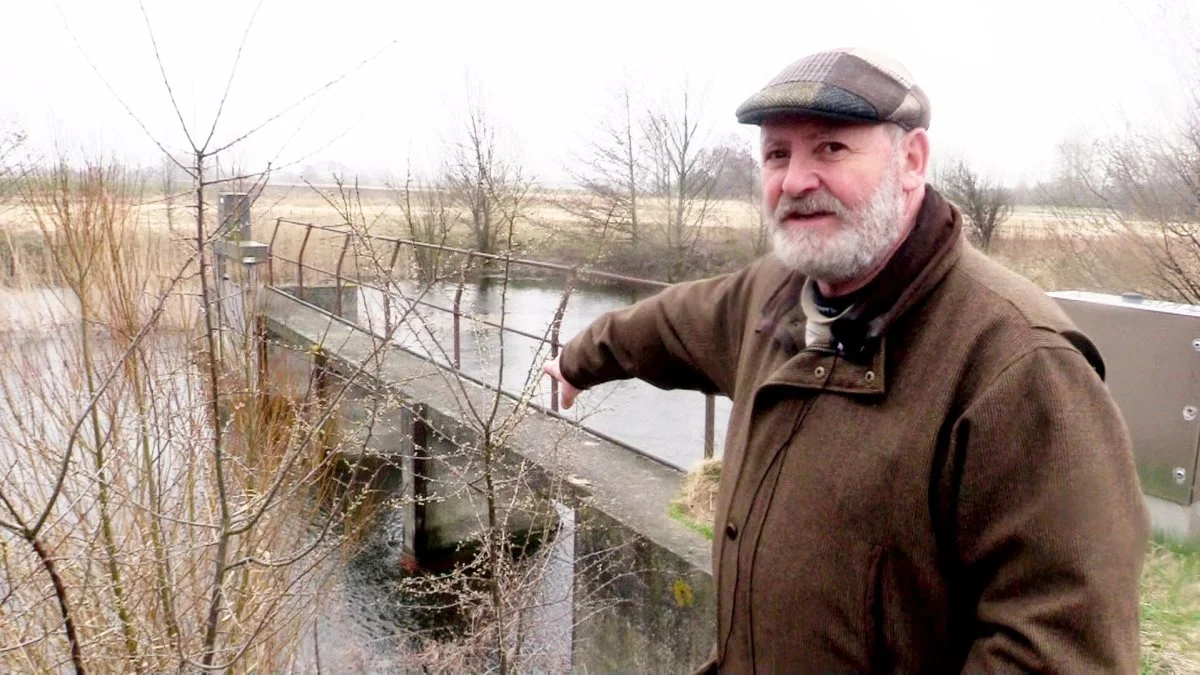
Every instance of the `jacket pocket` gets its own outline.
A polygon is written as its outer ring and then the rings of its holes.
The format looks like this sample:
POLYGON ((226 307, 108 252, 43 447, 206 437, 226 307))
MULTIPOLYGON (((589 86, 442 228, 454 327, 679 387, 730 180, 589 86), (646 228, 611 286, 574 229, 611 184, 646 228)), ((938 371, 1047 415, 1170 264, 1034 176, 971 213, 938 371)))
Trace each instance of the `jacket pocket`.
POLYGON ((872 547, 867 564, 867 580, 863 602, 863 636, 866 643, 870 672, 875 673, 891 672, 892 666, 886 628, 886 573, 887 551, 886 547, 877 545, 872 547))

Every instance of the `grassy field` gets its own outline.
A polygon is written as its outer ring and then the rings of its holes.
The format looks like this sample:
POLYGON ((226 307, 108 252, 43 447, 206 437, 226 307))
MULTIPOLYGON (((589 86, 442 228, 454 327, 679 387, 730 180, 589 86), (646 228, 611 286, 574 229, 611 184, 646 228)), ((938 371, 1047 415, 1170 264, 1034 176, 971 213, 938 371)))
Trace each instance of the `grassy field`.
MULTIPOLYGON (((637 276, 666 279, 668 255, 663 231, 653 224, 664 220, 666 206, 663 200, 648 198, 641 201, 643 225, 639 246, 631 246, 626 235, 604 233, 575 214, 583 194, 564 191, 530 192, 514 233, 514 243, 523 256, 591 266, 637 276)), ((1063 218, 1071 218, 1077 228, 1085 228, 1098 215, 1081 209, 1071 211, 1019 206, 1000 230, 992 254, 1050 291, 1071 288, 1098 290, 1096 280, 1082 273, 1062 244, 1063 218)), ((268 185, 252 207, 253 238, 266 242, 274 239, 280 255, 295 258, 304 236, 304 228, 284 223, 276 237, 276 222, 280 219, 335 227, 345 222, 346 198, 334 187, 268 185)), ((675 270, 675 278, 694 278, 733 270, 754 258, 760 223, 759 213, 750 203, 739 200, 717 200, 710 205, 705 224, 683 270, 675 270)), ((194 235, 194 204, 192 195, 180 192, 169 196, 147 189, 140 197, 138 217, 144 232, 182 239, 194 235)), ((352 195, 355 220, 366 225, 372 234, 405 238, 410 235, 403 221, 397 190, 365 187, 352 195)), ((319 266, 332 268, 344 240, 338 235, 314 233, 305 251, 319 266)), ((17 202, 0 209, 0 231, 18 239, 36 229, 26 209, 17 202)), ((472 247, 471 231, 461 210, 446 239, 449 244, 472 247)), ((1145 270, 1114 270, 1113 292, 1146 286, 1136 282, 1145 270)), ((215 219, 217 190, 210 191, 206 208, 210 224, 215 219)), ((1121 266, 1131 266, 1119 256, 1113 256, 1121 266)), ((353 265, 349 271, 357 275, 361 270, 353 265)))
POLYGON ((1142 672, 1147 674, 1200 673, 1200 542, 1180 543, 1159 538, 1151 543, 1142 580, 1141 614, 1142 658, 1142 672))

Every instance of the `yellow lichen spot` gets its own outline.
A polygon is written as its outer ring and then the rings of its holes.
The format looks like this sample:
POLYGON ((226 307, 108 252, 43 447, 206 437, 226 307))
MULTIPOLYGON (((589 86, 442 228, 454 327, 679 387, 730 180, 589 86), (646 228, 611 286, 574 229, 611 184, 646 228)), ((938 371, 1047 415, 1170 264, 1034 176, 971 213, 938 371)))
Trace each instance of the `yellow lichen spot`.
POLYGON ((688 583, 681 579, 677 579, 673 585, 674 596, 677 603, 680 607, 690 607, 694 601, 694 592, 692 588, 688 583))

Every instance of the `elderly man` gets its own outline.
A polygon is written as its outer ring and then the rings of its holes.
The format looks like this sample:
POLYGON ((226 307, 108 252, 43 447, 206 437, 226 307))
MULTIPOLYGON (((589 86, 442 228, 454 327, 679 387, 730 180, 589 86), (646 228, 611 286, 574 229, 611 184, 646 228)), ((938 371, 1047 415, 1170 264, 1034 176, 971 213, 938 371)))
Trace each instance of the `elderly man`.
POLYGON ((636 376, 657 386, 724 393, 733 400, 717 507, 713 553, 718 633, 711 669, 734 672, 965 671, 1135 672, 1138 668, 1138 582, 1148 524, 1126 430, 1103 382, 1103 363, 1094 347, 1040 290, 978 252, 963 239, 960 213, 927 184, 929 101, 901 65, 855 49, 811 55, 789 66, 736 111, 740 122, 760 125, 765 214, 773 227, 774 253, 733 274, 675 286, 654 297, 595 320, 545 370, 562 382, 563 404, 598 383, 636 376))

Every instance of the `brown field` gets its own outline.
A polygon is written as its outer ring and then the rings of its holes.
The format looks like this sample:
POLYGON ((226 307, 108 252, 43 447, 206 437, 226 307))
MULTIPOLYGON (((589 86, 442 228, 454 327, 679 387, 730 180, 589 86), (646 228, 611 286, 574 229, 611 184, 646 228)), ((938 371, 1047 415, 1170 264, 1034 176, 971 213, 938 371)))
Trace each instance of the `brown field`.
MULTIPOLYGON (((1118 236, 1103 226, 1103 213, 1019 206, 1000 231, 989 253, 1048 290, 1076 289, 1115 292, 1138 290, 1154 296, 1160 287, 1145 256, 1126 252, 1144 249, 1155 227, 1147 223, 1145 236, 1125 231, 1118 236)), ((652 224, 664 220, 665 202, 654 199, 644 199, 642 238, 637 247, 630 247, 626 236, 610 232, 607 237, 567 209, 588 197, 568 190, 530 192, 513 234, 513 244, 520 256, 580 265, 650 278, 667 279, 669 272, 663 232, 652 224)), ((408 238, 397 191, 370 187, 342 195, 337 188, 271 185, 261 193, 252 210, 252 236, 259 241, 275 243, 275 271, 280 280, 293 279, 306 228, 296 222, 333 227, 344 225, 348 199, 353 220, 374 236, 408 238)), ((734 269, 754 258, 753 244, 759 227, 759 214, 749 203, 738 200, 718 200, 711 203, 705 225, 683 271, 675 278, 695 278, 734 269)), ((137 217, 141 237, 172 244, 170 250, 187 251, 194 236, 194 203, 191 194, 163 195, 144 192, 137 217)), ((40 237, 33 219, 20 202, 0 208, 0 249, 18 252, 15 256, 27 260, 36 256, 40 237)), ((346 240, 344 235, 313 230, 305 247, 304 263, 316 268, 305 272, 313 284, 335 272, 346 240)), ((392 244, 376 239, 366 244, 357 240, 348 247, 342 270, 345 277, 377 277, 390 260, 392 244)), ((446 244, 474 248, 464 213, 460 213, 446 240, 446 244)), ((215 222, 217 189, 206 199, 206 222, 215 222)), ((400 274, 412 269, 406 248, 396 269, 400 274)), ((13 253, 1 257, 12 261, 13 253)))

